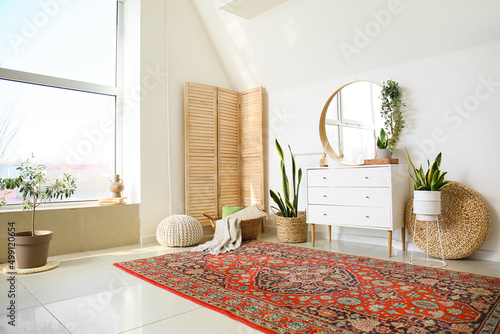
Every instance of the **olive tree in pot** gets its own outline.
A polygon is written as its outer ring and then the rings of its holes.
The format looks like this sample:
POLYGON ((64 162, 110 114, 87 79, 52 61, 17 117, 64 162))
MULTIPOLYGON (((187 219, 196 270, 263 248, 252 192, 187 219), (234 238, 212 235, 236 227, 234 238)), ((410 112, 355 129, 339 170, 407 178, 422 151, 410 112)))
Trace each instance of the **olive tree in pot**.
POLYGON ((68 198, 73 195, 76 189, 76 182, 75 178, 68 174, 64 174, 63 177, 57 179, 51 184, 47 184, 46 169, 44 165, 32 165, 28 159, 21 166, 16 169, 19 171, 19 176, 15 178, 0 179, 0 190, 10 189, 11 190, 18 189, 23 198, 22 203, 23 210, 31 210, 32 214, 30 231, 17 232, 15 235, 15 251, 17 267, 21 269, 32 268, 45 265, 47 262, 49 246, 53 233, 52 231, 38 230, 35 229, 36 213, 36 209, 42 204, 52 199, 60 198, 58 199, 68 198))
POLYGON ((302 170, 300 167, 297 172, 294 156, 290 147, 289 148, 292 164, 292 187, 290 190, 290 185, 286 171, 285 157, 284 152, 278 141, 279 140, 275 140, 276 148, 280 157, 280 165, 282 177, 283 192, 283 196, 278 192, 270 191, 270 196, 278 207, 279 212, 276 213, 277 230, 278 234, 278 241, 283 242, 294 243, 307 241, 307 232, 308 226, 306 222, 306 212, 298 210, 298 201, 299 189, 302 177, 302 170))
POLYGON ((414 165, 407 150, 406 151, 407 159, 414 171, 415 177, 410 174, 410 178, 414 181, 414 192, 413 211, 416 215, 416 220, 434 220, 437 215, 441 214, 441 190, 454 181, 445 180, 445 176, 448 172, 442 172, 440 169, 442 157, 441 153, 438 154, 434 162, 431 167, 429 160, 427 160, 427 170, 425 173, 421 164, 418 170, 414 165))

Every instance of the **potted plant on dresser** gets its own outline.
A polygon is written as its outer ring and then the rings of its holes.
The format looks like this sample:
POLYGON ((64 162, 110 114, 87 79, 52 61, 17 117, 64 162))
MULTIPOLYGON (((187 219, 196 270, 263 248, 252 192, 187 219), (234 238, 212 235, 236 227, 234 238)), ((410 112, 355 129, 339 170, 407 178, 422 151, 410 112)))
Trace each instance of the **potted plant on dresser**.
POLYGON ((396 81, 390 80, 386 80, 388 81, 383 83, 380 99, 382 100, 381 109, 381 115, 384 121, 384 129, 387 136, 387 143, 386 148, 390 151, 390 155, 392 155, 395 146, 398 141, 405 123, 401 110, 401 108, 406 105, 402 101, 399 85, 396 81))
POLYGON ((298 201, 299 189, 302 177, 302 168, 296 169, 296 165, 293 153, 289 145, 292 164, 292 187, 290 190, 290 185, 286 171, 285 157, 284 152, 278 141, 279 140, 275 140, 276 148, 280 157, 280 165, 282 177, 283 192, 283 196, 278 192, 270 191, 270 196, 278 207, 276 214, 277 232, 278 241, 282 242, 291 243, 306 242, 308 226, 306 222, 306 212, 298 210, 298 201))
POLYGON ((377 138, 377 148, 376 159, 390 159, 391 157, 391 153, 389 149, 388 150, 389 139, 384 129, 383 128, 380 130, 380 134, 377 138))
POLYGON ((454 181, 445 180, 445 176, 448 172, 442 172, 440 169, 442 157, 441 153, 438 154, 434 162, 431 167, 429 160, 427 160, 427 170, 425 173, 421 164, 418 170, 414 165, 407 150, 406 151, 407 159, 411 166, 416 177, 410 176, 414 183, 414 192, 413 211, 416 216, 416 220, 435 220, 435 217, 441 213, 441 190, 454 181))
POLYGON ((17 232, 15 235, 15 254, 17 267, 21 269, 33 268, 43 266, 47 263, 49 246, 53 233, 52 231, 39 230, 35 230, 36 212, 37 207, 49 200, 59 198, 59 199, 68 198, 73 195, 76 189, 76 183, 75 178, 68 174, 64 174, 63 177, 56 179, 51 185, 47 184, 46 169, 44 165, 32 165, 28 159, 17 168, 19 172, 19 176, 15 178, 0 179, 0 190, 10 189, 11 190, 18 189, 22 196, 22 206, 23 210, 31 210, 32 214, 30 231, 17 232))

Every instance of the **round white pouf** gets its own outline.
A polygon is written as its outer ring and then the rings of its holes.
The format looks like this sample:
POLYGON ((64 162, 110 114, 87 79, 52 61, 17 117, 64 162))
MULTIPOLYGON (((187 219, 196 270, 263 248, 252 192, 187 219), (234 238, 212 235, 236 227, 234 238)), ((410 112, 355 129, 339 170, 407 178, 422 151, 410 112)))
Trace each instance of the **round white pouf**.
POLYGON ((186 215, 173 215, 161 221, 156 230, 156 238, 159 243, 164 246, 175 247, 182 247, 194 245, 199 243, 203 236, 203 230, 201 225, 196 218, 186 215))

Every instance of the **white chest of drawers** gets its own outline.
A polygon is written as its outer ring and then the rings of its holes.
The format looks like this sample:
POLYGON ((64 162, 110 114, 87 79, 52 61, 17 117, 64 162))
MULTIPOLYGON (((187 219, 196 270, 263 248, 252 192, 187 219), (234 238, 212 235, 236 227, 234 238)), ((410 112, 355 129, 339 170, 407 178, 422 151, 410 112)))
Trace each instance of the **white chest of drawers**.
POLYGON ((402 228, 403 250, 405 246, 404 235, 404 211, 410 195, 409 170, 408 165, 385 165, 341 166, 327 168, 308 168, 306 180, 307 188, 307 222, 311 225, 312 241, 314 247, 315 239, 315 224, 328 225, 329 238, 331 242, 331 225, 371 229, 388 230, 388 238, 389 256, 391 255, 392 241, 392 231, 402 228))

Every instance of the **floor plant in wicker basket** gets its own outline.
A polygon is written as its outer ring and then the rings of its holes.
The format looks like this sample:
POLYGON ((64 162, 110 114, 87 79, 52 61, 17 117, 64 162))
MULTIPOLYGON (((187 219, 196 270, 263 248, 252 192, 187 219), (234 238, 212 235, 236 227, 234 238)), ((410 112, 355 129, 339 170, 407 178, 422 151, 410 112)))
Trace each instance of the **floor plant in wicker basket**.
POLYGON ((442 159, 442 155, 440 152, 436 157, 434 162, 431 167, 429 159, 427 162, 427 170, 425 173, 422 165, 417 169, 414 165, 407 150, 406 151, 407 159, 411 166, 416 177, 410 176, 414 183, 414 195, 413 210, 416 215, 416 220, 432 220, 441 213, 441 190, 451 183, 453 182, 444 179, 447 172, 442 172, 440 169, 442 159))
POLYGON ((275 142, 276 148, 280 157, 280 165, 282 177, 283 195, 279 192, 270 191, 270 196, 278 207, 276 215, 278 241, 290 243, 307 242, 307 234, 308 226, 306 222, 306 212, 298 210, 298 198, 300 185, 302 178, 302 170, 300 167, 297 171, 295 159, 290 146, 288 146, 290 152, 292 164, 292 188, 290 188, 290 183, 286 171, 285 154, 277 139, 275 142))
POLYGON ((17 168, 20 176, 13 178, 0 179, 0 190, 13 190, 18 189, 23 198, 22 203, 23 210, 31 210, 32 214, 31 221, 31 231, 15 232, 15 249, 16 263, 18 268, 23 269, 39 267, 45 265, 47 261, 49 246, 53 233, 52 231, 39 230, 35 230, 35 226, 36 210, 38 206, 52 199, 60 198, 58 199, 68 198, 73 195, 76 190, 76 182, 75 178, 68 174, 64 174, 64 176, 55 180, 51 185, 47 184, 46 169, 44 165, 32 165, 28 159, 21 166, 17 168))

